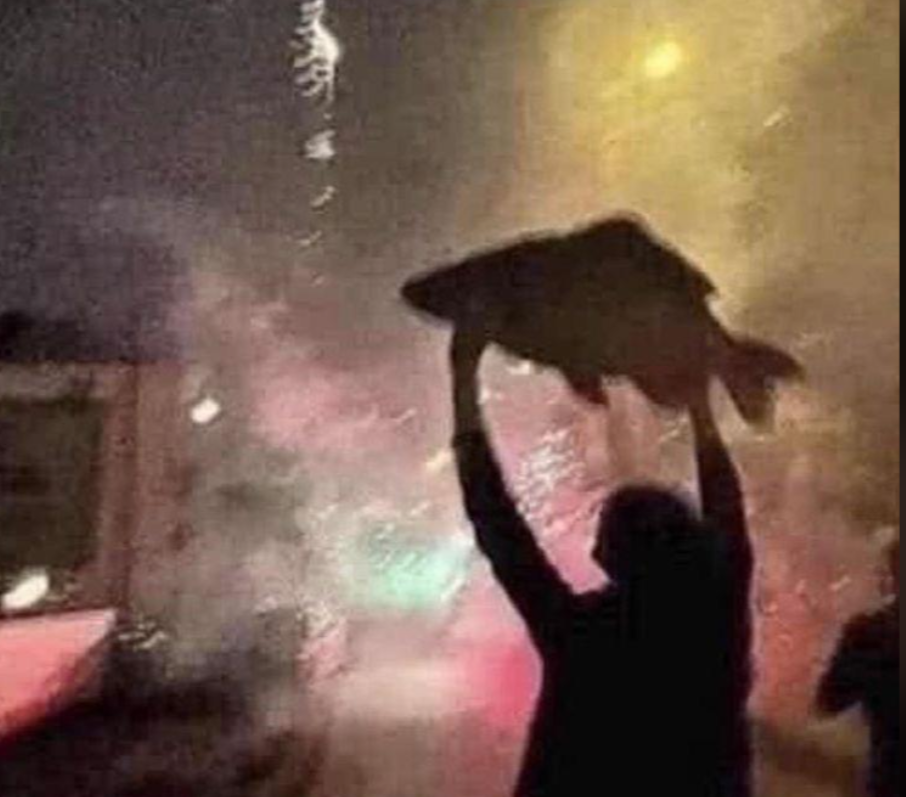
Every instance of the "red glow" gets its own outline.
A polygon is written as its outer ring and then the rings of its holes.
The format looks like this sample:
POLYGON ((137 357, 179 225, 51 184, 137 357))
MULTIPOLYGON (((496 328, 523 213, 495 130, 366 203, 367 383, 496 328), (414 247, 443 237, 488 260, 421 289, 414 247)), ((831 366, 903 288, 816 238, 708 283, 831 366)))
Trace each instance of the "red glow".
POLYGON ((22 731, 61 709, 78 697, 80 693, 100 672, 102 664, 100 649, 113 628, 115 618, 110 611, 24 621, 11 621, 0 624, 0 740, 22 731))

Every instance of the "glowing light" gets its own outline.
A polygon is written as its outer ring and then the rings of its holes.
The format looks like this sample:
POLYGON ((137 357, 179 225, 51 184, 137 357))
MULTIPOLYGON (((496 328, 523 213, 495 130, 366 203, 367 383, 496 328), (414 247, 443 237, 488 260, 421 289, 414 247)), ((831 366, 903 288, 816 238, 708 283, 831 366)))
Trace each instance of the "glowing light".
POLYGON ((223 411, 221 404, 211 397, 206 397, 193 406, 191 412, 191 419, 196 425, 203 426, 209 425, 218 419, 221 415, 223 411))
POLYGON ((338 67, 342 59, 343 49, 339 40, 326 24, 327 6, 326 0, 306 0, 300 4, 300 17, 292 44, 297 53, 293 61, 296 85, 303 96, 310 99, 323 99, 330 104, 334 99, 338 67))
POLYGON ((680 44, 675 41, 666 41, 655 47, 645 59, 644 70, 647 77, 652 80, 662 80, 672 77, 681 69, 686 59, 685 53, 680 44))
POLYGON ((538 374, 540 370, 535 364, 528 360, 522 360, 508 365, 507 370, 511 375, 519 377, 530 377, 538 374))
MULTIPOLYGON (((299 239, 298 244, 301 249, 311 249, 322 241, 324 237, 323 232, 319 231, 299 239)), ((315 281, 320 281, 320 277, 315 281)))
POLYGON ((43 570, 37 570, 24 573, 3 596, 0 602, 4 611, 11 612, 22 612, 36 607, 47 598, 51 589, 51 582, 49 574, 43 570))
POLYGON ((426 473, 433 476, 440 475, 452 466, 453 462, 453 455, 451 451, 447 449, 443 449, 437 453, 426 462, 425 467, 426 473))
POLYGON ((412 539, 391 526, 380 530, 366 538, 355 568, 354 584, 350 585, 356 598, 366 606, 387 611, 415 611, 428 612, 442 610, 449 606, 466 583, 473 547, 469 538, 453 535, 439 542, 412 539))
POLYGON ((773 129, 779 127, 789 120, 792 114, 790 108, 783 106, 771 114, 766 120, 764 124, 765 129, 773 129))
POLYGON ((311 206, 313 210, 320 210, 325 208, 330 205, 337 195, 337 189, 333 186, 328 186, 321 194, 312 201, 311 206))
POLYGON ((314 135, 306 142, 305 149, 305 155, 307 159, 317 162, 324 163, 328 163, 335 159, 337 152, 335 141, 336 136, 334 130, 325 130, 314 135))

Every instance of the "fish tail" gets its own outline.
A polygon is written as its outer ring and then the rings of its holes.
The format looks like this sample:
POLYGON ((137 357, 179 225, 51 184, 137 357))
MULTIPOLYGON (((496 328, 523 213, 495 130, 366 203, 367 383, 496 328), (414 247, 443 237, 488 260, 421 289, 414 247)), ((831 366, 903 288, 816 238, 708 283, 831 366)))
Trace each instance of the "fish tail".
POLYGON ((724 380, 735 404, 746 421, 755 425, 769 424, 773 418, 776 402, 777 389, 782 383, 800 380, 805 376, 805 369, 795 358, 775 346, 751 339, 737 339, 732 342, 729 356, 725 366, 724 380))

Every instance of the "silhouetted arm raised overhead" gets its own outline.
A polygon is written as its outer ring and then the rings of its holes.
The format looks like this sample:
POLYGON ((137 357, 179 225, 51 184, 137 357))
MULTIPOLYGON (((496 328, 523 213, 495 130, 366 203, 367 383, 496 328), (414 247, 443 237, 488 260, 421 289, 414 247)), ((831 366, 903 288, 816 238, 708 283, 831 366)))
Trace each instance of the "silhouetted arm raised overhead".
POLYGON ((747 603, 754 569, 754 552, 749 532, 742 478, 721 433, 709 404, 707 396, 703 396, 693 408, 692 413, 702 508, 705 520, 718 531, 724 534, 735 584, 738 593, 747 603))
POLYGON ((467 514, 475 529, 479 546, 490 561, 495 575, 526 622, 537 644, 547 645, 559 626, 562 612, 568 608, 572 593, 547 557, 519 511, 507 487, 499 464, 492 450, 483 422, 478 393, 478 372, 483 346, 458 338, 453 345, 454 392, 456 424, 454 446, 467 514))

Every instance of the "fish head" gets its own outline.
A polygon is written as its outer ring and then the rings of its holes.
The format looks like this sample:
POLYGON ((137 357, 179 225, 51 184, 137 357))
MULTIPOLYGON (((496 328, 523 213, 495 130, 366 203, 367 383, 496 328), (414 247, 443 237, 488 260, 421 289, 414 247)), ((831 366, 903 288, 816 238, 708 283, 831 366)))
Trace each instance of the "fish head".
POLYGON ((432 301, 433 293, 430 289, 429 281, 421 278, 416 278, 406 282, 401 289, 401 296, 404 302, 413 309, 430 314, 435 314, 436 309, 436 302, 432 301))
POLYGON ((461 330, 469 329, 486 333, 496 326, 496 321, 504 311, 500 301, 495 301, 493 292, 482 281, 470 279, 468 274, 458 268, 440 270, 408 281, 401 289, 401 297, 407 305, 421 315, 449 323, 461 330))
POLYGON ((453 268, 444 268, 433 272, 417 276, 405 283, 401 291, 402 298, 408 306, 419 312, 441 320, 456 321, 463 315, 475 292, 475 287, 465 283, 459 271, 453 268))

